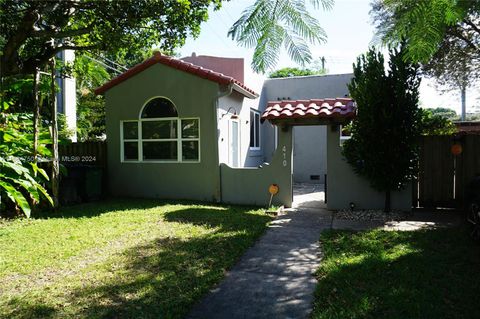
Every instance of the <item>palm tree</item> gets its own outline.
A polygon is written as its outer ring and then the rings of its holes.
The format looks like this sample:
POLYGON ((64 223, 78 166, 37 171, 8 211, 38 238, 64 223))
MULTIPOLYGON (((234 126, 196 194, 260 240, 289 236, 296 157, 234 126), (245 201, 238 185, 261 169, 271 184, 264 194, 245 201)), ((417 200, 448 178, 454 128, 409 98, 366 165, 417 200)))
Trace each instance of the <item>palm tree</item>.
MULTIPOLYGON (((326 34, 317 21, 309 12, 305 0, 256 0, 254 4, 245 9, 240 17, 229 30, 228 36, 245 47, 255 48, 252 63, 252 70, 263 73, 269 69, 273 68, 278 60, 282 45, 287 51, 292 60, 302 65, 311 61, 312 57, 307 41, 313 44, 326 42, 326 34)), ((322 6, 325 11, 333 7, 334 0, 309 0, 315 9, 322 6)))

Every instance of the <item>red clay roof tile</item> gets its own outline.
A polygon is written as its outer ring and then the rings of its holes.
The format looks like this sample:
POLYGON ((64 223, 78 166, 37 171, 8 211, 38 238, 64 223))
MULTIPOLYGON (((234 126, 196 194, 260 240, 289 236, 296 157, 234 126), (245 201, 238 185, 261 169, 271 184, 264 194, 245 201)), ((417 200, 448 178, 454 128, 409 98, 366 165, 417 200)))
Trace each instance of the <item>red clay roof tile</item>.
POLYGON ((267 120, 309 118, 340 118, 350 119, 355 117, 356 113, 356 107, 354 101, 349 98, 339 98, 333 99, 330 98, 326 99, 297 100, 289 101, 269 101, 266 108, 261 117, 262 121, 267 120))
POLYGON ((247 92, 253 95, 258 96, 256 92, 250 89, 242 83, 232 77, 207 69, 201 67, 185 61, 175 59, 171 57, 163 55, 156 51, 152 57, 137 65, 128 70, 95 90, 95 94, 102 94, 116 85, 141 72, 151 66, 157 63, 160 63, 185 72, 196 75, 200 77, 217 83, 223 85, 234 84, 243 89, 247 92))

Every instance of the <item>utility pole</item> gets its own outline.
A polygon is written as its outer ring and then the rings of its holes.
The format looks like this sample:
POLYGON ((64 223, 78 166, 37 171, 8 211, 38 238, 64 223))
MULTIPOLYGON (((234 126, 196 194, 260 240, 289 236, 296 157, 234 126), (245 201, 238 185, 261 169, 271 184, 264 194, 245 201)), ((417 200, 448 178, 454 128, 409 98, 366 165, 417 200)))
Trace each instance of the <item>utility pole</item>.
POLYGON ((461 88, 461 121, 465 121, 466 119, 466 88, 464 84, 461 88))

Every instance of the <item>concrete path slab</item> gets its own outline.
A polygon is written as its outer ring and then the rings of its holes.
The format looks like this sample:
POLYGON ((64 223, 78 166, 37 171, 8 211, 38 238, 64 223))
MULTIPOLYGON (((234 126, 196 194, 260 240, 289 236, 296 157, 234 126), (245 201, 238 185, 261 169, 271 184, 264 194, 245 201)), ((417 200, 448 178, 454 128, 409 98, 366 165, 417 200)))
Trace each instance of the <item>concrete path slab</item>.
POLYGON ((199 303, 192 310, 187 318, 230 319, 269 318, 307 318, 311 310, 316 281, 313 275, 319 265, 321 254, 318 241, 321 230, 331 229, 332 214, 325 210, 292 210, 280 216, 272 223, 267 231, 252 248, 248 250, 237 265, 227 274, 226 278, 199 303))
POLYGON ((313 295, 317 282, 313 275, 322 259, 319 243, 319 238, 321 231, 329 229, 348 229, 358 231, 376 228, 402 230, 413 230, 425 227, 451 226, 455 224, 455 219, 447 215, 443 216, 436 214, 412 214, 408 220, 393 222, 344 220, 334 218, 334 214, 326 209, 316 208, 309 206, 314 201, 306 201, 307 205, 300 204, 297 208, 289 211, 272 222, 267 231, 252 248, 247 251, 238 263, 227 274, 224 280, 198 303, 192 309, 187 318, 192 319, 235 319, 292 318, 299 319, 308 317, 312 309, 313 295))

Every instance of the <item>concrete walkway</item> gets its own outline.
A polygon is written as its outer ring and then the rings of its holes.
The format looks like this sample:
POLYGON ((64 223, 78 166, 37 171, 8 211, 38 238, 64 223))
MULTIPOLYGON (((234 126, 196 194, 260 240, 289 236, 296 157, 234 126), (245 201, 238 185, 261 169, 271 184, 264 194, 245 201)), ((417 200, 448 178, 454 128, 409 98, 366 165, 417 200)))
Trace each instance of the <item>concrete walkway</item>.
POLYGON ((414 230, 420 228, 450 226, 455 224, 453 219, 436 214, 412 214, 408 221, 383 223, 384 222, 337 220, 332 213, 324 208, 322 186, 297 185, 293 208, 272 222, 267 231, 252 248, 247 251, 236 266, 228 273, 223 281, 194 307, 187 318, 192 319, 235 319, 292 318, 299 319, 308 317, 312 309, 313 296, 316 284, 314 274, 321 260, 321 253, 318 240, 321 232, 326 229, 343 229, 362 230, 374 228, 382 228, 388 230, 414 230))
POLYGON ((313 275, 320 263, 320 252, 318 243, 320 232, 325 229, 331 229, 332 215, 329 211, 321 209, 314 210, 306 208, 289 211, 272 222, 267 232, 253 247, 249 249, 236 266, 227 274, 225 279, 198 304, 193 308, 187 318, 223 319, 250 318, 307 318, 311 310, 316 281, 313 275))

